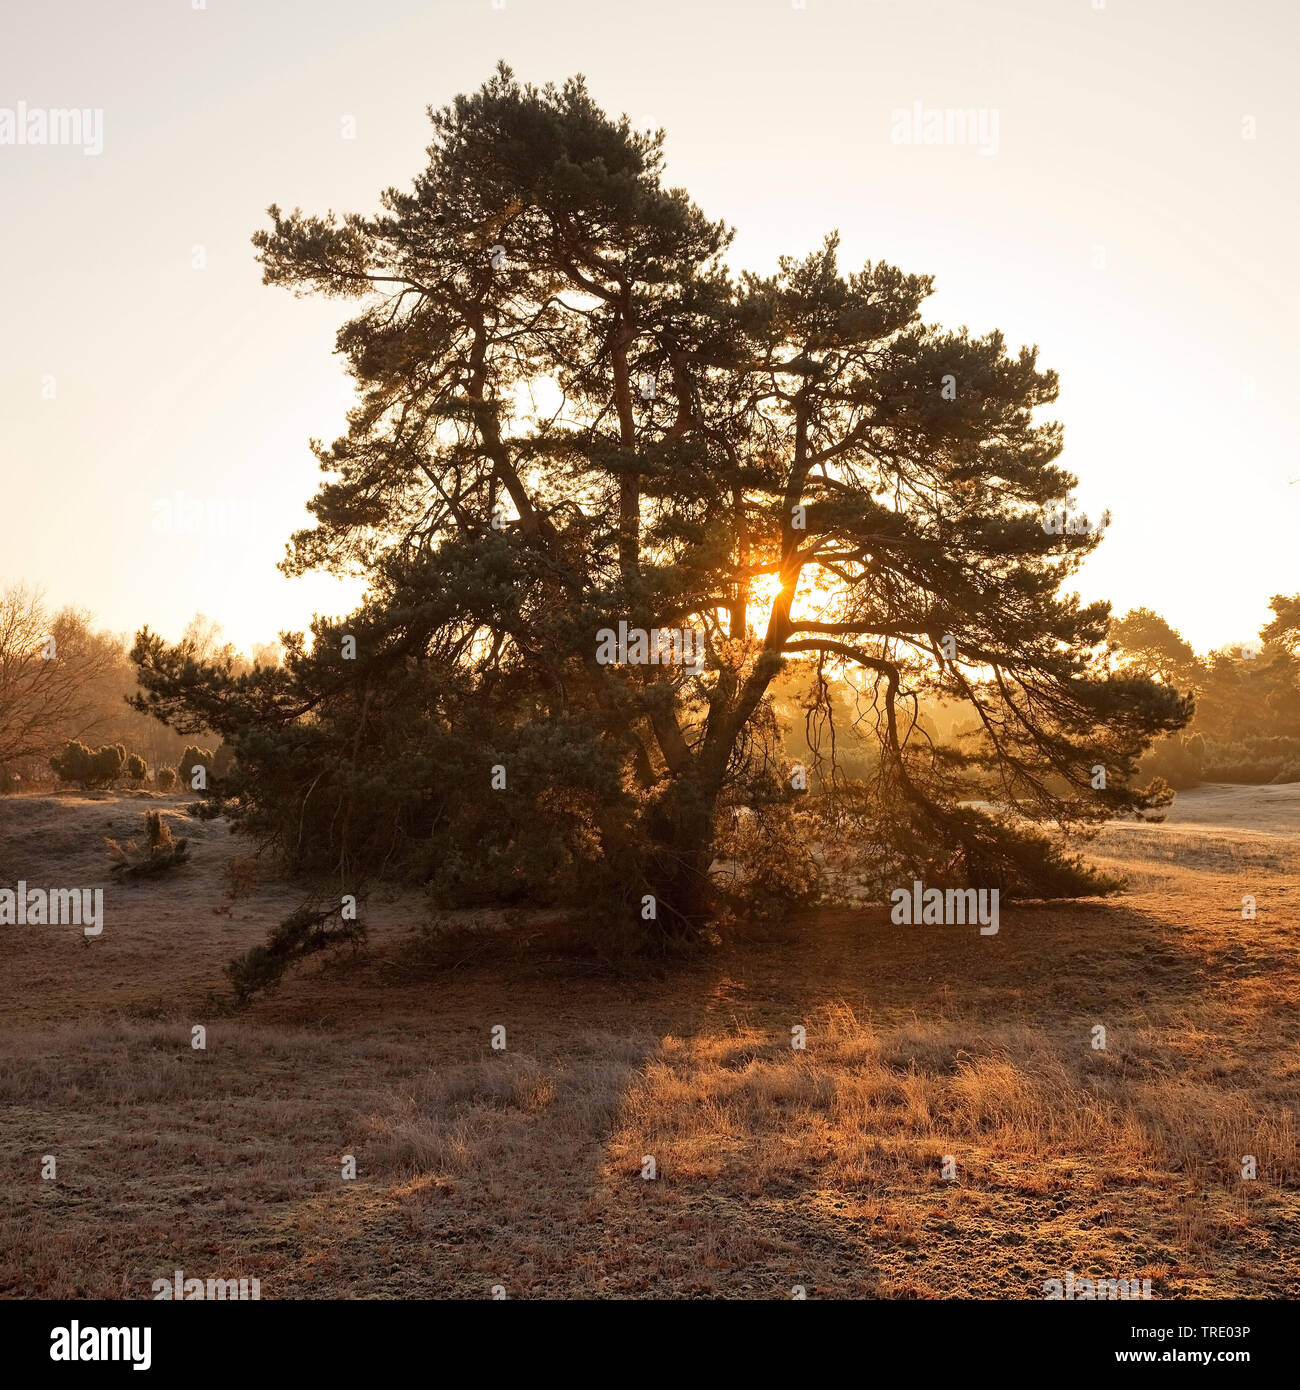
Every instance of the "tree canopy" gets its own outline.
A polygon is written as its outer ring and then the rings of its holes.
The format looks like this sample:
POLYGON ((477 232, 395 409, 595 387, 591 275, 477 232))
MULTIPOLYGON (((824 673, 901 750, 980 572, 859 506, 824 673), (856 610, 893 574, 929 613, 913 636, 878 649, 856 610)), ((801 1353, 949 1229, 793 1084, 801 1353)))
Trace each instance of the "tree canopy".
POLYGON ((740 805, 757 816, 778 856, 806 856, 808 837, 791 832, 802 791, 780 753, 772 683, 794 667, 830 736, 852 689, 853 734, 877 749, 869 785, 837 774, 834 736, 819 744, 813 776, 824 824, 868 843, 893 866, 1026 893, 1074 893, 1099 884, 1028 827, 1075 828, 1168 796, 1133 780, 1147 743, 1187 722, 1191 703, 1167 682, 1110 666, 1107 604, 1084 604, 1064 588, 1101 535, 1053 533, 1042 519, 1077 483, 1060 464, 1062 426, 1037 417, 1058 391, 1035 351, 922 320, 932 280, 880 262, 841 268, 837 235, 765 276, 728 267, 731 231, 663 181, 663 139, 601 112, 581 78, 537 90, 502 66, 480 90, 433 112, 428 162, 409 191, 387 189, 376 216, 281 212, 254 239, 267 283, 357 302, 336 340, 359 393, 343 438, 315 447, 325 477, 282 568, 365 574, 369 593, 358 613, 285 638, 284 666, 242 674, 142 631, 135 646, 147 707, 180 728, 212 728, 234 744, 238 761, 220 789, 227 807, 298 860, 337 867, 342 879, 400 863, 449 893, 578 901, 670 936, 695 934, 717 906, 710 868, 740 805), (700 634, 702 662, 598 659, 603 632, 700 634), (963 702, 977 731, 960 747, 931 744, 916 714, 925 699, 963 702))

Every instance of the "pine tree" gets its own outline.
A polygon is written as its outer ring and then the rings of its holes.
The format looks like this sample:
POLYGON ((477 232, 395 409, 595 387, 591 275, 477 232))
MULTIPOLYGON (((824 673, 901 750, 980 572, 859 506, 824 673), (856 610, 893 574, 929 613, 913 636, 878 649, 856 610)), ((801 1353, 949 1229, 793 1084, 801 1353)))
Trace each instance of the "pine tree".
POLYGON ((1043 519, 1077 484, 1059 464, 1062 428, 1034 417, 1058 392, 1032 347, 1009 353, 1000 333, 949 332, 921 320, 931 280, 878 263, 842 270, 837 236, 769 276, 733 275, 723 263, 732 233, 662 181, 662 141, 598 110, 580 78, 538 91, 502 67, 481 90, 434 114, 429 162, 409 191, 387 190, 379 216, 282 213, 254 237, 267 283, 359 302, 337 341, 359 390, 346 435, 317 452, 328 477, 310 505, 316 525, 294 535, 284 569, 365 573, 371 586, 360 611, 288 642, 283 667, 241 674, 142 631, 134 648, 148 707, 186 733, 208 727, 232 742, 238 760, 223 791, 239 816, 295 857, 325 855, 343 880, 405 851, 449 890, 602 903, 622 922, 653 898, 655 932, 691 936, 708 920, 719 808, 735 801, 778 810, 790 802, 770 689, 790 662, 802 662, 815 689, 851 680, 879 754, 873 786, 844 795, 838 808, 862 834, 892 840, 896 862, 935 864, 964 881, 1063 894, 1101 886, 1069 857, 1024 832, 1025 823, 1082 825, 1168 797, 1134 782, 1137 758, 1153 737, 1184 725, 1191 705, 1170 686, 1109 668, 1107 607, 1062 592, 1101 534, 1051 531, 1043 519), (704 665, 601 662, 603 631, 700 633, 704 665), (980 733, 963 749, 934 750, 918 729, 919 700, 963 701, 980 733), (962 804, 996 800, 999 816, 962 804))

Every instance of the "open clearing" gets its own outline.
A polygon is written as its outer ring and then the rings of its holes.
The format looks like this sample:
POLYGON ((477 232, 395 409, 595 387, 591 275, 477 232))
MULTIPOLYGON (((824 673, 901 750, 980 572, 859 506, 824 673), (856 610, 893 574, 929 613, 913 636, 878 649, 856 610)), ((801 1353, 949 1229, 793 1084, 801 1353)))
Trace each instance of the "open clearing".
POLYGON ((243 1013, 231 1008, 220 969, 301 900, 265 869, 233 898, 227 866, 249 850, 222 825, 189 820, 181 797, 76 796, 0 798, 0 884, 105 888, 105 931, 90 941, 74 926, 1 926, 0 1153, 6 1201, 0 1213, 0 1297, 150 1297, 155 1278, 258 1276, 263 1298, 344 1297, 520 1297, 778 1297, 802 1283, 810 1297, 1041 1297, 1043 1281, 1065 1274, 1151 1279, 1155 1297, 1286 1297, 1300 1292, 1300 1207, 1296 1131, 1300 1076, 1300 786, 1204 788, 1180 796, 1165 824, 1108 827, 1089 857, 1131 875, 1124 898, 1003 908, 998 936, 959 927, 892 927, 886 907, 814 912, 774 939, 737 941, 692 963, 619 972, 533 927, 463 932, 437 951, 420 946, 425 903, 410 893, 367 905, 370 940, 359 956, 317 957, 243 1013), (164 808, 175 835, 190 838, 192 865, 137 887, 112 883, 101 838, 137 835, 145 807, 164 808), (807 1028, 807 1051, 791 1050, 791 1026, 807 1028), (190 1048, 192 1025, 207 1027, 206 1051, 190 1048), (57 1179, 41 1180, 42 1155, 57 1157, 57 1179), (492 1026, 506 1027, 506 1051, 491 1049, 492 1026), (1258 1178, 1241 1179, 1242 1156, 1256 1157, 1258 1178), (1257 919, 1242 920, 1242 895, 1257 899, 1257 919), (957 1181, 940 1177, 943 1156, 956 1158, 957 1181), (345 1154, 356 1156, 356 1180, 340 1177, 345 1154))

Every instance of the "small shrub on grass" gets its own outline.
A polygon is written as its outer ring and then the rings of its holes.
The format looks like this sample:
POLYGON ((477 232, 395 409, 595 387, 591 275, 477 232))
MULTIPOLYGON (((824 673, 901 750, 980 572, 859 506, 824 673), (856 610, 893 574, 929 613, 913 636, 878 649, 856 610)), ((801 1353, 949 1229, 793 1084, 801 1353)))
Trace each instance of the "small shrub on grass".
POLYGON ((259 873, 256 859, 250 856, 237 856, 228 863, 224 871, 224 877, 226 881, 226 895, 232 899, 242 896, 258 883, 259 873))
POLYGON ((183 864, 188 858, 187 840, 173 841, 169 828, 157 811, 145 812, 145 842, 129 841, 124 849, 117 841, 106 837, 105 842, 112 864, 111 871, 124 879, 155 875, 183 864))

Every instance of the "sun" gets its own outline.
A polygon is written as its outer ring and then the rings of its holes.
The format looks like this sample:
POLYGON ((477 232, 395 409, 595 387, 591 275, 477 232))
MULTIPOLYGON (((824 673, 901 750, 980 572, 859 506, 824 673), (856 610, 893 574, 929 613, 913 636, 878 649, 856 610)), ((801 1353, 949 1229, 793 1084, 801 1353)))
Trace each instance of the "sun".
MULTIPOLYGON (((835 597, 835 591, 831 586, 831 578, 814 566, 806 566, 798 578, 790 615, 794 622, 822 620, 835 597)), ((748 596, 752 634, 760 636, 766 630, 767 620, 783 588, 779 575, 763 575, 751 581, 748 596)))

